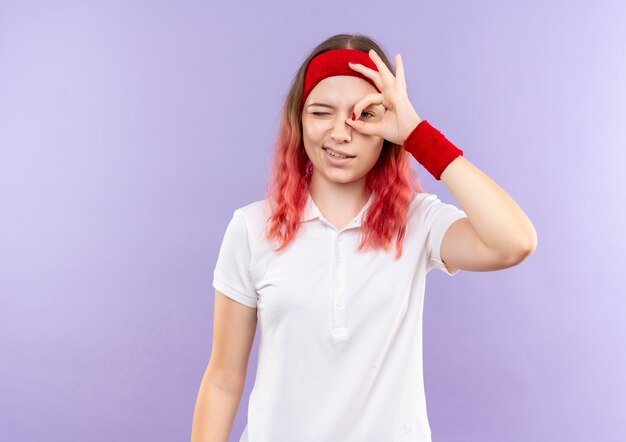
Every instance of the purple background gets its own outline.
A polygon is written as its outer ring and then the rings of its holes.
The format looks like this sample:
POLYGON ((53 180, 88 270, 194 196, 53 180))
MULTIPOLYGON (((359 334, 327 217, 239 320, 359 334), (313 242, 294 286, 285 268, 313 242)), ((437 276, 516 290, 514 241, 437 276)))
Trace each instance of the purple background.
MULTIPOLYGON (((626 158, 626 5, 616 2, 425 2, 383 3, 192 1, 2 2, 0 11, 0 441, 188 441, 197 391, 211 351, 214 290, 211 278, 223 234, 234 209, 263 198, 281 104, 293 75, 312 47, 337 32, 364 33, 379 41, 391 59, 398 51, 403 57, 411 101, 422 118, 429 120, 516 200, 533 222, 539 235, 537 252, 519 266, 497 272, 461 272, 453 278, 435 270, 428 279, 424 323, 424 364, 429 416, 434 441, 625 441, 626 433, 626 285, 624 281, 626 158)), ((257 344, 255 340, 246 387, 230 439, 236 442, 245 424, 248 401, 256 370, 257 344)), ((425 189, 458 206, 446 188, 414 162, 425 189)))

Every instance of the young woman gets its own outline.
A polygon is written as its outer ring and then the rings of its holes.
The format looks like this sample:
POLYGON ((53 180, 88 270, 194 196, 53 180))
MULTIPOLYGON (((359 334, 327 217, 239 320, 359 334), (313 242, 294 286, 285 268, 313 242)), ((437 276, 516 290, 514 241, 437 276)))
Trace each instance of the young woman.
POLYGON ((367 36, 339 34, 328 39, 313 50, 298 71, 285 102, 267 198, 236 209, 225 233, 214 272, 215 314, 212 352, 196 404, 192 434, 193 441, 227 442, 244 387, 249 356, 258 320, 260 328, 259 360, 254 387, 250 396, 247 423, 240 442, 430 442, 422 369, 422 310, 427 272, 434 267, 452 276, 460 270, 483 271, 503 269, 521 263, 536 247, 536 233, 530 220, 504 190, 462 156, 463 152, 418 115, 408 97, 402 58, 396 55, 396 74, 380 47, 367 36), (410 165, 412 156, 448 187, 463 209, 441 202, 436 195, 423 192, 410 165))

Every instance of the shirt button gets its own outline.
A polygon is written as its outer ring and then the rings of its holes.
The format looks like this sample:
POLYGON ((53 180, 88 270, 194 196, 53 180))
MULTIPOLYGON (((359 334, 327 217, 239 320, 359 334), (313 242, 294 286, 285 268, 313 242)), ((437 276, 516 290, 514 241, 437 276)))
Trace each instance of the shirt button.
POLYGON ((338 239, 339 241, 343 241, 343 236, 339 235, 338 239))
POLYGON ((335 306, 338 308, 342 308, 344 304, 343 305, 343 300, 339 299, 338 299, 336 300, 335 301, 335 306))
POLYGON ((342 257, 340 256, 338 256, 337 260, 338 262, 342 262, 342 257))

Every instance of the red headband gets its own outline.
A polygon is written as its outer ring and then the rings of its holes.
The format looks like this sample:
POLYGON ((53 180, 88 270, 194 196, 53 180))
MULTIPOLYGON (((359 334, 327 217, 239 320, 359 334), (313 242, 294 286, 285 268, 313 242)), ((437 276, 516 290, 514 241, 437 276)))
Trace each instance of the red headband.
POLYGON ((378 72, 378 68, 371 59, 368 53, 358 50, 352 49, 334 49, 319 54, 310 60, 309 64, 305 73, 303 92, 300 107, 300 113, 302 112, 305 101, 312 89, 322 80, 328 77, 341 75, 358 77, 364 79, 374 86, 379 93, 381 92, 370 78, 349 67, 348 62, 361 64, 378 72))

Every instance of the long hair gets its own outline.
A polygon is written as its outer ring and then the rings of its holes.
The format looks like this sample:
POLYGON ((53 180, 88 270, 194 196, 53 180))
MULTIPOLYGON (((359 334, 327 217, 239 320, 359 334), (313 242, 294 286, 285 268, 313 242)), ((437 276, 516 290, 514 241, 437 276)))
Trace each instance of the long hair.
MULTIPOLYGON (((280 246, 273 251, 278 252, 286 248, 296 235, 299 228, 302 214, 306 203, 313 167, 304 148, 302 133, 302 118, 299 108, 302 96, 305 72, 311 59, 319 54, 329 50, 346 48, 358 50, 368 53, 373 48, 390 70, 394 72, 389 60, 377 43, 370 38, 361 34, 337 34, 324 41, 313 50, 302 64, 293 79, 292 84, 284 103, 272 160, 266 196, 269 200, 272 214, 266 221, 266 239, 270 241, 277 239, 280 246)), ((402 244, 407 222, 406 213, 414 192, 422 192, 418 175, 410 166, 410 155, 404 148, 385 140, 378 160, 366 176, 366 189, 375 194, 371 205, 365 212, 362 219, 360 243, 358 249, 368 248, 389 250, 394 236, 396 236, 396 260, 402 255, 402 244)))

